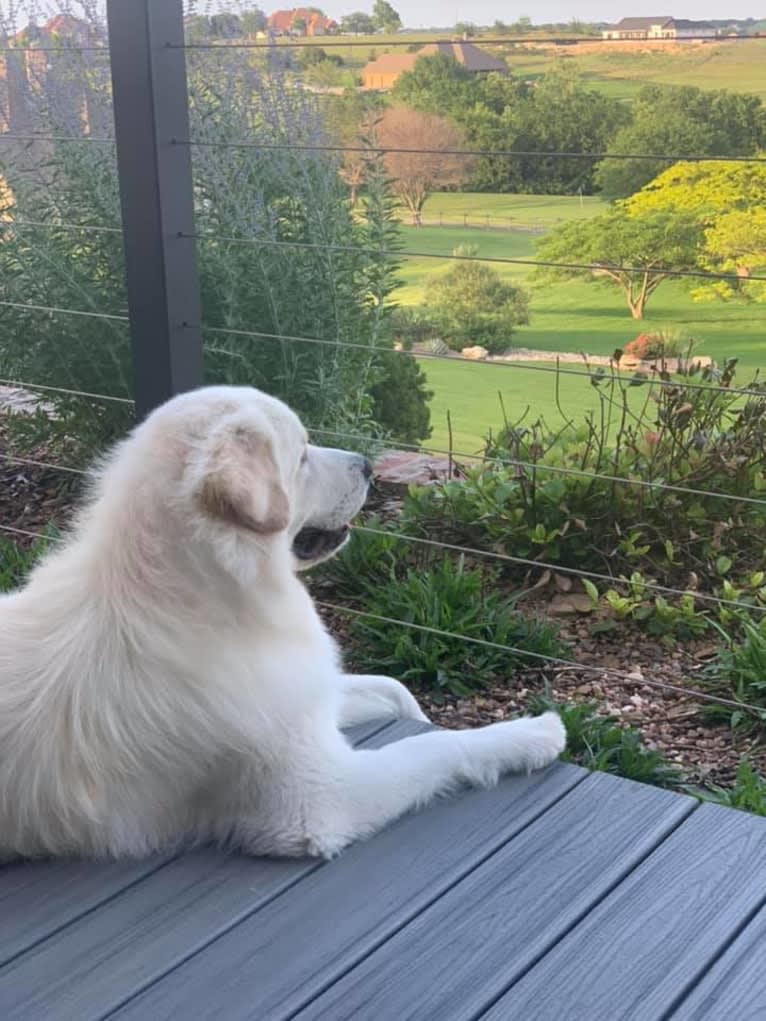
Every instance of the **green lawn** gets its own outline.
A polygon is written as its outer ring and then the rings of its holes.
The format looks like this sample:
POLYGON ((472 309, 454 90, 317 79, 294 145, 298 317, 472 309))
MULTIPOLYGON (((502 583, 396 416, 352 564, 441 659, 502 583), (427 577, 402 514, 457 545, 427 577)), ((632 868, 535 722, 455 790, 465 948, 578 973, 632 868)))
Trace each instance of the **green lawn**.
MULTIPOLYGON (((552 363, 468 363, 445 359, 438 361, 430 359, 420 361, 434 395, 431 405, 432 435, 424 446, 441 451, 449 450, 448 412, 450 417, 453 452, 472 455, 480 452, 487 432, 503 425, 505 414, 511 423, 522 419, 529 423, 542 416, 554 429, 563 425, 567 415, 580 424, 587 410, 598 411, 601 391, 592 386, 588 378, 564 374, 556 376, 552 363)), ((646 387, 629 391, 638 406, 646 399, 646 387)), ((562 367, 585 373, 585 366, 567 365, 562 367)))
MULTIPOLYGON (((462 226, 465 216, 470 225, 482 227, 487 218, 492 229, 516 227, 549 228, 567 220, 589 217, 603 210, 604 204, 600 198, 592 196, 574 197, 568 196, 528 195, 455 192, 432 194, 426 202, 423 211, 423 219, 427 222, 442 220, 445 226, 462 226)), ((407 213, 401 210, 402 222, 407 223, 407 213)))
POLYGON ((682 53, 676 49, 665 51, 626 52, 602 44, 597 51, 578 54, 575 47, 563 57, 553 51, 532 53, 512 49, 507 56, 514 76, 534 78, 552 69, 561 60, 574 67, 588 79, 593 87, 618 98, 630 99, 641 86, 648 84, 665 84, 686 85, 709 89, 726 89, 742 92, 752 92, 766 99, 766 39, 755 39, 702 45, 689 45, 682 53))
MULTIPOLYGON (((766 305, 756 304, 692 301, 685 281, 666 281, 651 299, 643 322, 633 321, 615 287, 578 281, 541 286, 530 281, 531 266, 492 264, 504 278, 531 288, 531 325, 519 329, 512 340, 516 345, 543 350, 608 355, 643 331, 661 329, 680 330, 701 340, 699 352, 718 361, 734 356, 740 359, 740 382, 747 382, 755 370, 766 372, 766 305)), ((435 396, 431 407, 434 432, 431 443, 438 448, 447 446, 446 411, 453 413, 454 447, 468 453, 476 451, 488 429, 503 422, 497 393, 501 390, 509 415, 520 414, 527 405, 553 422, 562 418, 556 404, 554 374, 506 366, 428 361, 423 363, 435 396)), ((424 254, 406 258, 399 274, 404 284, 395 294, 401 304, 422 303, 430 283, 454 264, 428 255, 448 256, 457 244, 475 244, 479 257, 534 259, 535 236, 524 230, 492 231, 451 227, 402 228, 405 249, 424 254)), ((553 218, 580 211, 578 199, 525 196, 463 196, 458 194, 433 196, 430 203, 447 200, 455 206, 461 199, 492 210, 503 204, 518 211, 526 208, 528 217, 553 218)), ((596 407, 597 395, 587 380, 561 376, 559 394, 565 413, 577 416, 588 407, 596 407)), ((582 215, 598 210, 598 204, 591 204, 582 215)))
MULTIPOLYGON (((522 265, 491 264, 505 279, 531 288, 532 294, 530 326, 519 328, 514 341, 520 346, 550 350, 608 354, 643 331, 654 329, 680 330, 701 340, 699 352, 720 361, 731 356, 739 357, 743 370, 766 369, 766 305, 737 302, 692 301, 685 281, 666 281, 648 303, 646 319, 639 323, 631 319, 618 290, 614 286, 578 281, 541 286, 528 280, 533 267, 522 265)), ((430 282, 447 272, 454 263, 428 256, 449 255, 458 244, 476 244, 479 258, 535 259, 535 237, 524 231, 487 231, 454 227, 403 228, 404 249, 424 254, 406 259, 399 274, 404 284, 396 293, 397 301, 408 306, 423 302, 430 282)), ((577 204, 577 199, 563 199, 571 203, 577 204)))

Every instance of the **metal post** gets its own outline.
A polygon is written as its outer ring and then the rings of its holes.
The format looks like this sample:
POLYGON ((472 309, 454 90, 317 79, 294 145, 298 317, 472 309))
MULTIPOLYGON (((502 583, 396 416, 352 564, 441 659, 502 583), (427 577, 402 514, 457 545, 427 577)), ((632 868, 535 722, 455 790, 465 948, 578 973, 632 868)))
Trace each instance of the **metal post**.
POLYGON ((175 139, 189 139, 189 125, 182 0, 107 0, 115 126, 125 252, 136 412, 139 419, 174 394, 199 386, 203 380, 203 367, 199 283, 194 232, 193 189, 190 146, 174 144, 175 139))

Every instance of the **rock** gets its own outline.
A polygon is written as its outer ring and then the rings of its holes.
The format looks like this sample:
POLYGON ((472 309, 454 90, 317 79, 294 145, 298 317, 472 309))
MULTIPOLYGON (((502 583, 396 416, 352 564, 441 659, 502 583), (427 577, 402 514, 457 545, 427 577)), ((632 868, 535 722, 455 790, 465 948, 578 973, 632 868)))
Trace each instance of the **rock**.
POLYGON ((487 358, 490 352, 485 347, 478 345, 461 349, 461 356, 470 360, 483 360, 487 358))
POLYGON ((579 614, 585 614, 593 612, 593 605, 590 597, 583 593, 574 592, 563 595, 555 595, 548 605, 549 612, 558 616, 565 616, 579 614))
MULTIPOLYGON (((421 485, 450 478, 450 463, 448 459, 412 452, 403 452, 391 451, 383 454, 378 458, 374 466, 375 477, 384 482, 406 486, 413 484, 421 485)), ((453 464, 453 477, 455 473, 453 464)))

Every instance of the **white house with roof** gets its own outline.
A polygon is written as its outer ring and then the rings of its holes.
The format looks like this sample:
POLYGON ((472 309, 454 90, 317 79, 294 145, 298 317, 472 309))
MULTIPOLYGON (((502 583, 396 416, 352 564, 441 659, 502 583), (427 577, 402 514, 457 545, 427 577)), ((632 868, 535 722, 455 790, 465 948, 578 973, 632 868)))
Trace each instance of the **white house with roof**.
POLYGON ((716 38, 716 28, 708 22, 684 19, 678 19, 668 16, 660 17, 628 17, 601 32, 604 39, 619 40, 670 40, 716 38))

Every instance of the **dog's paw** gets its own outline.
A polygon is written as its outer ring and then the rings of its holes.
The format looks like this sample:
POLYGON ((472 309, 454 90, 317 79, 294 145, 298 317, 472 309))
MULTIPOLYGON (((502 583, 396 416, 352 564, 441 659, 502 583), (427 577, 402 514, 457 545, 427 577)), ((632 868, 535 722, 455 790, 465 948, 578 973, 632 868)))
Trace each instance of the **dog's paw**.
POLYGON ((528 728, 527 767, 529 771, 543 768, 556 760, 566 747, 566 729, 558 713, 552 711, 548 711, 539 716, 526 721, 528 728))

